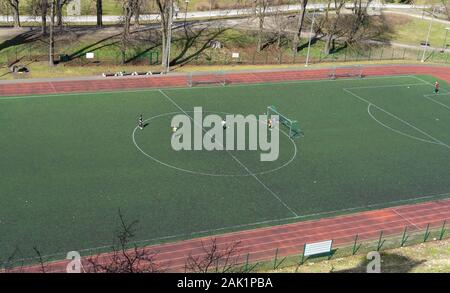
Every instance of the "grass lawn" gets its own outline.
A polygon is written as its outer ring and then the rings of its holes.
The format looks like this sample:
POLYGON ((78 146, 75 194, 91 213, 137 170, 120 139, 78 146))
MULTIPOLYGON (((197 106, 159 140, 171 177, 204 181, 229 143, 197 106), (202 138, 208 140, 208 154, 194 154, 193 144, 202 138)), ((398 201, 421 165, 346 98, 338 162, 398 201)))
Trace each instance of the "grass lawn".
MULTIPOLYGON (((450 238, 445 240, 423 243, 412 246, 385 250, 381 252, 381 272, 386 273, 446 273, 450 272, 450 238)), ((348 272, 365 273, 369 261, 366 258, 365 254, 346 257, 336 257, 331 260, 318 261, 313 261, 301 266, 291 266, 271 272, 281 272, 286 273, 290 272, 309 273, 324 273, 333 272, 337 273, 342 272, 350 273, 348 272)))
POLYGON ((63 257, 67 251, 109 246, 117 225, 119 208, 128 220, 138 220, 140 224, 135 240, 146 244, 307 219, 449 196, 450 184, 448 180, 450 152, 449 86, 442 82, 442 94, 425 98, 432 90, 430 77, 405 76, 327 81, 309 81, 251 85, 214 86, 179 89, 152 90, 25 97, 0 97, 0 132, 2 139, 0 146, 0 202, 0 258, 5 258, 18 248, 22 257, 33 256, 32 247, 36 245, 45 255, 58 253, 63 257), (234 151, 230 153, 221 151, 174 151, 170 146, 172 116, 183 111, 192 111, 194 106, 202 106, 207 113, 262 114, 269 105, 274 105, 287 116, 298 121, 305 134, 303 138, 292 140, 280 133, 280 158, 273 162, 259 162, 260 151, 234 151), (136 129, 136 119, 141 112, 149 124, 143 131, 136 129))
MULTIPOLYGON (((395 16, 389 15, 387 19, 391 19, 395 18, 404 20, 397 23, 391 24, 394 31, 389 37, 391 41, 401 43, 419 46, 422 41, 426 41, 427 35, 429 30, 430 20, 423 20, 416 18, 411 18, 403 16, 395 16)), ((433 22, 432 27, 430 34, 429 42, 432 47, 442 48, 444 42, 445 36, 445 28, 449 27, 449 25, 437 22, 433 22)), ((450 44, 450 37, 447 37, 447 44, 450 44)))

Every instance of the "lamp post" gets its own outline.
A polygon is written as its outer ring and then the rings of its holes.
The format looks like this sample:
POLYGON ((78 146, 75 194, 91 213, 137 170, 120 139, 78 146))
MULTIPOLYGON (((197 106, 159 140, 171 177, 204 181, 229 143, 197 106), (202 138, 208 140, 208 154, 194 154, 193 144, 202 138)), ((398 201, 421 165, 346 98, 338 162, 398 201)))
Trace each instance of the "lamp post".
POLYGON ((170 4, 169 11, 169 16, 168 25, 169 25, 167 42, 166 55, 166 70, 165 72, 166 74, 170 72, 170 58, 171 46, 172 36, 173 16, 173 1, 170 1, 169 6, 170 4))
POLYGON ((448 32, 450 29, 450 27, 446 28, 445 29, 446 32, 445 33, 444 41, 442 49, 442 52, 445 52, 447 46, 446 41, 447 43, 447 38, 448 32))
POLYGON ((426 40, 422 57, 421 62, 423 62, 425 61, 425 57, 427 49, 429 45, 429 38, 431 31, 432 26, 434 18, 435 12, 436 7, 434 7, 432 13, 429 28, 426 40))
POLYGON ((309 40, 308 45, 307 56, 306 60, 305 67, 308 67, 309 63, 310 50, 312 37, 313 35, 313 30, 315 19, 315 11, 314 9, 313 14, 311 26, 309 40))

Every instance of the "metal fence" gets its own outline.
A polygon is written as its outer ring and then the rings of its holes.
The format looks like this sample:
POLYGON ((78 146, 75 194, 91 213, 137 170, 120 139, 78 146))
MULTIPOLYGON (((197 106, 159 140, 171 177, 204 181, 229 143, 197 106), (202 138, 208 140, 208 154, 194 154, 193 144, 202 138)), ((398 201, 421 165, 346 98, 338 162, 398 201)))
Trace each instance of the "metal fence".
MULTIPOLYGON (((271 49, 258 52, 247 49, 237 50, 220 49, 222 50, 208 49, 200 52, 186 52, 186 58, 181 58, 185 64, 196 65, 264 65, 287 64, 305 64, 307 58, 305 49, 298 54, 293 54, 289 51, 271 49), (239 53, 237 58, 235 53, 239 53)), ((365 50, 343 50, 327 54, 317 50, 309 56, 308 64, 357 62, 374 62, 400 60, 409 61, 421 61, 424 51, 403 48, 385 47, 375 47, 365 50)), ((161 56, 159 51, 128 51, 124 59, 120 50, 114 51, 94 51, 94 59, 86 59, 86 52, 69 53, 55 48, 55 60, 61 64, 68 66, 111 65, 145 65, 156 66, 161 64, 161 56)), ((48 60, 48 48, 41 44, 31 44, 9 49, 0 56, 0 63, 4 66, 19 61, 24 63, 48 60)), ((429 49, 425 55, 425 62, 444 64, 450 64, 450 53, 429 49)), ((172 57, 176 56, 177 52, 173 52, 172 57)))

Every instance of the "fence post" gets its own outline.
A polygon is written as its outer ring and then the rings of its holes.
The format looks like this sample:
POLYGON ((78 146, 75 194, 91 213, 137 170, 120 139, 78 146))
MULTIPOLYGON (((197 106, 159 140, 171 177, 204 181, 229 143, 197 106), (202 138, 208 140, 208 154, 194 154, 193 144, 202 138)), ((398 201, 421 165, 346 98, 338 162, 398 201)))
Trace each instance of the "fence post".
POLYGON ((381 251, 379 250, 381 249, 383 244, 384 244, 385 240, 382 240, 383 232, 382 230, 380 233, 380 235, 377 246, 377 251, 381 251))
POLYGON ((383 52, 384 52, 384 48, 382 48, 381 51, 380 56, 380 60, 382 60, 383 52))
POLYGON ((275 257, 273 269, 276 269, 277 260, 278 256, 278 248, 277 248, 275 253, 275 257))
POLYGON ((249 258, 249 254, 251 253, 248 253, 246 259, 245 269, 246 273, 248 269, 249 258))
POLYGON ((353 247, 352 251, 352 255, 355 255, 357 251, 358 251, 361 246, 361 244, 357 245, 358 235, 359 234, 356 234, 353 247))
POLYGON ((430 234, 429 229, 430 224, 427 224, 426 230, 424 236, 424 241, 422 242, 426 242, 430 234))
POLYGON ((406 233, 407 233, 407 226, 405 226, 405 227, 402 238, 401 243, 401 247, 403 247, 409 237, 406 233))
POLYGON ((301 255, 301 259, 299 264, 302 265, 304 264, 304 255, 306 244, 304 244, 303 250, 301 255))
POLYGON ((402 60, 403 59, 404 60, 405 59, 406 51, 406 47, 403 52, 402 60))
POLYGON ((440 233, 439 240, 442 240, 446 230, 445 228, 446 222, 446 220, 444 220, 440 233))

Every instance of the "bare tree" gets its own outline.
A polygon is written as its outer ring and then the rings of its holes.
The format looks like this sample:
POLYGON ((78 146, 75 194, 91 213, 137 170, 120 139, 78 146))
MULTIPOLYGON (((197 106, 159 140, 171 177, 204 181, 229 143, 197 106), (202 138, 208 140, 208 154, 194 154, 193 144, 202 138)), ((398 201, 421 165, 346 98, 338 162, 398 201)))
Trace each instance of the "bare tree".
POLYGON ((156 262, 157 253, 136 245, 131 246, 130 241, 135 236, 137 221, 127 222, 119 209, 119 215, 120 225, 119 229, 116 233, 114 242, 111 248, 111 252, 106 254, 98 254, 87 258, 85 268, 87 272, 98 273, 151 273, 162 272, 164 271, 163 267, 156 262))
POLYGON ((336 36, 338 32, 339 24, 340 19, 341 21, 341 11, 345 4, 346 0, 328 0, 324 21, 322 28, 322 30, 326 35, 326 39, 324 51, 325 54, 329 54, 332 49, 334 48, 334 44, 336 36), (333 16, 330 15, 331 5, 332 1, 334 4, 334 9, 335 15, 333 16))
POLYGON ((350 28, 347 34, 347 42, 350 43, 358 39, 358 31, 362 31, 362 29, 365 25, 365 24, 369 22, 369 16, 367 10, 372 1, 372 0, 358 0, 353 0, 353 14, 347 17, 350 23, 349 26, 350 28))
MULTIPOLYGON (((287 36, 286 35, 286 30, 288 26, 288 19, 285 15, 284 13, 279 6, 275 6, 273 11, 273 15, 272 19, 276 29, 276 44, 278 49, 280 49, 280 53, 281 53, 282 41, 283 37, 287 36)), ((283 1, 279 0, 275 3, 279 4, 283 1)))
POLYGON ((298 48, 300 44, 302 29, 303 31, 304 22, 308 0, 297 0, 301 6, 302 8, 298 16, 298 19, 296 29, 296 33, 294 34, 294 38, 292 44, 292 49, 294 53, 298 53, 298 48))
POLYGON ((270 2, 269 0, 255 0, 255 13, 258 20, 258 32, 257 51, 259 52, 262 50, 263 44, 264 27, 266 16, 267 9, 271 3, 270 2))
POLYGON ((56 12, 55 12, 57 20, 56 21, 56 25, 60 28, 58 29, 62 29, 63 23, 63 7, 71 0, 56 0, 55 9, 56 12))
POLYGON ((120 47, 121 53, 121 58, 122 64, 126 64, 126 54, 127 48, 130 42, 131 25, 131 21, 137 10, 139 5, 139 0, 123 0, 122 2, 123 14, 123 31, 121 37, 121 43, 120 47))
POLYGON ((53 66, 55 65, 54 58, 54 32, 55 18, 55 14, 56 0, 50 0, 50 17, 49 36, 49 66, 53 66))
POLYGON ((209 243, 201 242, 203 251, 196 255, 189 254, 188 258, 186 259, 185 268, 186 272, 204 273, 215 272, 225 273, 228 272, 232 272, 239 267, 239 263, 242 261, 240 251, 238 248, 241 242, 233 242, 224 246, 223 248, 220 248, 216 238, 212 238, 209 243))
POLYGON ((19 0, 5 0, 8 5, 11 9, 13 15, 13 19, 14 27, 16 27, 16 28, 21 26, 20 21, 19 2, 19 0))
POLYGON ((103 15, 103 4, 102 0, 96 0, 96 18, 98 28, 103 26, 103 19, 102 21, 103 15))
POLYGON ((41 19, 41 32, 44 36, 47 32, 47 22, 48 4, 48 0, 38 0, 38 4, 37 8, 39 13, 40 13, 41 19))
POLYGON ((157 7, 159 15, 159 19, 161 24, 162 50, 162 63, 163 71, 166 72, 169 67, 170 59, 170 45, 171 31, 173 12, 173 0, 155 0, 157 7))
POLYGON ((448 20, 450 21, 450 1, 448 0, 441 0, 442 4, 444 10, 448 20))

